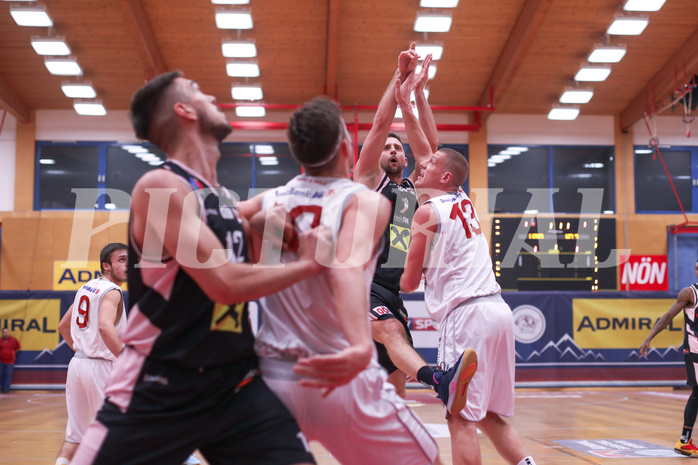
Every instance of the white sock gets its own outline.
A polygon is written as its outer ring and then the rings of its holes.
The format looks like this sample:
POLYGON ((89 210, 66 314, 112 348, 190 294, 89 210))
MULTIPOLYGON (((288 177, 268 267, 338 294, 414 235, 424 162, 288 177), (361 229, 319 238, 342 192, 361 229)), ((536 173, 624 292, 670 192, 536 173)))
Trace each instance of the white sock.
POLYGON ((536 465, 536 463, 531 456, 527 456, 518 463, 517 465, 536 465))
POLYGON ((69 465, 70 463, 71 462, 67 459, 63 457, 58 457, 55 463, 55 465, 69 465))

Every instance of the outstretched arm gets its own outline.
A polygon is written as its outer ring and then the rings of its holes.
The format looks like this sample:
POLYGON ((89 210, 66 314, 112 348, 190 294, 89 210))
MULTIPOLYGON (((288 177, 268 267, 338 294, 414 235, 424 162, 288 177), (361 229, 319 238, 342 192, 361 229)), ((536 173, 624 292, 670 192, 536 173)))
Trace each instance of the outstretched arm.
POLYGON ((676 301, 671 307, 657 322, 646 339, 641 346, 640 353, 643 357, 647 354, 651 342, 654 337, 667 327, 676 315, 687 306, 693 305, 694 303, 693 291, 689 286, 680 291, 676 301))
POLYGON ((382 195, 366 190, 358 193, 352 197, 345 208, 337 242, 336 261, 334 265, 327 269, 336 303, 338 316, 345 334, 351 346, 335 354, 321 355, 300 359, 297 363, 294 371, 306 377, 300 384, 311 387, 333 388, 347 383, 366 368, 371 359, 374 347, 368 320, 370 290, 367 285, 365 275, 367 267, 374 265, 373 256, 388 222, 390 211, 388 200, 382 195))
POLYGON ((373 121, 373 125, 363 144, 360 156, 354 169, 354 180, 372 189, 377 186, 382 175, 382 171, 379 165, 379 160, 394 118, 397 107, 397 103, 395 99, 395 84, 398 79, 404 80, 407 75, 413 72, 416 67, 418 55, 415 50, 416 43, 412 43, 411 48, 400 53, 398 61, 398 68, 395 72, 380 102, 373 121))
POLYGON ((428 259, 430 247, 437 229, 437 219, 434 210, 428 203, 419 207, 415 213, 412 223, 410 243, 405 264, 405 268, 400 281, 400 287, 403 292, 411 293, 417 289, 420 283, 424 267, 428 259))
POLYGON ((415 85, 414 89, 415 99, 419 116, 420 125, 429 143, 432 154, 438 150, 438 136, 435 122, 431 108, 427 100, 425 92, 425 87, 428 80, 428 70, 432 60, 432 54, 428 54, 425 58, 423 62, 421 71, 415 80, 415 85))
MULTIPOLYGON (((197 283, 210 299, 223 304, 230 304, 252 300, 280 290, 323 269, 315 258, 316 239, 320 239, 321 249, 330 248, 327 231, 311 230, 300 237, 299 260, 280 267, 265 267, 236 261, 244 259, 241 255, 242 238, 231 232, 226 239, 226 248, 210 228, 202 221, 197 195, 176 175, 164 170, 153 170, 142 177, 134 188, 132 196, 132 227, 134 238, 146 257, 158 259, 166 254, 174 258, 183 270, 197 283), (230 257, 230 252, 241 256, 230 257)), ((144 261, 141 266, 152 266, 144 261)))
POLYGON ((415 159, 415 169, 408 177, 414 182, 421 171, 421 163, 429 160, 432 154, 430 146, 417 118, 413 112, 409 97, 411 85, 409 81, 412 77, 409 77, 407 82, 403 84, 398 80, 396 83, 396 99, 401 108, 410 147, 415 159))

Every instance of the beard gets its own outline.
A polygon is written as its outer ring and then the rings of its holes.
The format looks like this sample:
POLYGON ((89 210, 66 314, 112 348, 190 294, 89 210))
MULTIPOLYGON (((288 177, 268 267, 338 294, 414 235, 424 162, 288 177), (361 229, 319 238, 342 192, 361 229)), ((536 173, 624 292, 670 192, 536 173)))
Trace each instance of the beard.
POLYGON ((380 164, 381 169, 386 173, 389 175, 394 175, 402 173, 404 170, 405 166, 401 166, 399 162, 396 166, 392 166, 389 161, 380 164))
POLYGON ((226 121, 215 121, 205 113, 197 109, 199 120, 199 124, 201 133, 213 136, 219 143, 223 141, 233 130, 233 129, 230 123, 226 121))

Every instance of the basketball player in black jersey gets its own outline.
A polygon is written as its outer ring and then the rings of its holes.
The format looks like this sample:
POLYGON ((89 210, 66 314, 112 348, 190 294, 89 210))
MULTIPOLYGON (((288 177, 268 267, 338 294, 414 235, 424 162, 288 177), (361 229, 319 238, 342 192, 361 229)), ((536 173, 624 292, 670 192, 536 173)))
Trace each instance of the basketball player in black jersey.
MULTIPOLYGON (((431 56, 425 57, 420 74, 415 73, 418 57, 414 42, 409 50, 401 52, 398 59, 398 66, 380 102, 370 131, 363 145, 362 150, 354 171, 354 180, 380 192, 390 200, 392 207, 392 219, 384 235, 385 247, 379 258, 371 290, 371 308, 370 312, 372 335, 377 347, 379 362, 389 373, 389 380, 396 388, 399 394, 404 397, 406 375, 436 389, 442 402, 448 403, 448 390, 444 388, 453 376, 453 372, 447 372, 446 380, 442 379, 443 373, 435 372, 414 349, 408 325, 408 315, 399 293, 399 285, 409 245, 412 218, 417 207, 414 180, 418 177, 421 163, 427 161, 437 149, 436 129, 433 117, 424 92, 431 56), (399 136, 389 131, 397 108, 397 98, 406 99, 409 104, 410 91, 414 91, 420 117, 419 121, 412 111, 403 111, 403 120, 407 129, 419 127, 426 137, 411 141, 411 149, 415 159, 415 171, 403 179, 403 173, 407 164, 404 148, 399 136)), ((462 408, 466 402, 464 398, 455 402, 453 409, 462 408)))
MULTIPOLYGON (((698 325, 696 321, 696 310, 698 306, 698 283, 681 289, 675 302, 670 308, 657 322, 640 348, 640 355, 646 356, 653 338, 667 327, 679 312, 684 311, 685 331, 683 347, 685 363, 687 374, 687 384, 693 388, 685 407, 684 416, 684 424, 681 437, 675 446, 674 451, 679 454, 692 457, 698 457, 698 448, 692 443, 692 432, 698 413, 698 373, 695 367, 698 362, 698 353, 695 349, 698 345, 698 325)), ((695 266, 696 275, 698 278, 698 261, 695 266)))
POLYGON ((229 192, 218 185, 216 175, 220 143, 232 130, 212 96, 204 94, 195 83, 175 71, 157 77, 134 94, 131 105, 131 116, 136 135, 157 145, 168 154, 168 162, 142 176, 133 189, 129 231, 129 323, 122 337, 125 347, 113 369, 104 405, 91 425, 71 464, 76 465, 99 464, 130 465, 142 464, 179 465, 197 447, 210 464, 314 464, 310 450, 291 414, 260 379, 246 303, 322 271, 314 257, 316 241, 327 247, 326 234, 315 231, 301 236, 300 260, 272 269, 249 264, 246 221, 241 217, 229 192))

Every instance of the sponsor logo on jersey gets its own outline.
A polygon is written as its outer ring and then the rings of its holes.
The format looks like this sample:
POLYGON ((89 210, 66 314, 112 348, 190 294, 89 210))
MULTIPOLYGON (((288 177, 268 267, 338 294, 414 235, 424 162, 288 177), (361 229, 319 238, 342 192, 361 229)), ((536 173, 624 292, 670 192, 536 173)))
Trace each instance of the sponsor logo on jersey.
POLYGON ((390 224, 390 247, 398 249, 406 253, 409 246, 410 240, 410 228, 401 227, 394 224, 390 224))
POLYGON ((245 302, 229 306, 218 303, 214 304, 211 326, 211 331, 226 331, 238 333, 241 333, 243 328, 242 322, 245 306, 245 302))

